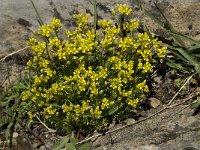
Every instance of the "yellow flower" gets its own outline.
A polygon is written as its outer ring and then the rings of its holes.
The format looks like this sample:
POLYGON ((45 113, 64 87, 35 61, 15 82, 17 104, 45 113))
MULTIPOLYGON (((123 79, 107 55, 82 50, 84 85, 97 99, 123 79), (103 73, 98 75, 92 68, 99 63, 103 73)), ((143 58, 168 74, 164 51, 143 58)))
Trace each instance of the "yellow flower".
POLYGON ((136 85, 136 88, 144 92, 148 92, 149 90, 147 85, 146 84, 146 80, 144 80, 144 81, 136 85))
POLYGON ((88 23, 88 19, 90 15, 88 14, 85 15, 87 16, 83 16, 82 14, 76 14, 72 16, 74 17, 72 18, 77 19, 78 28, 81 32, 82 31, 82 27, 83 29, 88 23))
POLYGON ((32 49, 39 58, 43 53, 46 48, 46 43, 45 42, 41 42, 36 45, 34 45, 31 47, 32 49))
POLYGON ((143 71, 141 72, 147 73, 148 72, 152 72, 153 71, 153 67, 149 62, 145 62, 147 63, 144 63, 142 69, 143 67, 143 71))
POLYGON ((103 110, 109 106, 110 104, 109 105, 109 100, 107 98, 103 98, 101 108, 103 110))
POLYGON ((37 39, 33 38, 30 38, 28 42, 28 46, 32 46, 37 45, 38 42, 37 39))
POLYGON ((165 57, 164 53, 167 51, 167 47, 164 47, 160 48, 155 50, 157 50, 157 54, 159 58, 164 58, 165 57))
POLYGON ((32 119, 37 115, 31 112, 28 112, 29 119, 33 120, 32 119))
POLYGON ((52 29, 56 30, 60 28, 62 26, 61 21, 62 20, 54 18, 51 20, 51 24, 50 25, 52 29))
MULTIPOLYGON (((48 122, 56 127, 63 123, 63 127, 69 124, 77 128, 86 127, 82 130, 88 130, 92 126, 101 127, 106 119, 107 114, 113 103, 118 103, 123 106, 129 108, 118 113, 126 113, 131 109, 136 107, 140 99, 144 98, 145 93, 149 91, 145 78, 148 73, 152 73, 155 63, 159 58, 163 58, 167 48, 162 46, 162 42, 155 39, 153 35, 148 35, 146 32, 142 33, 138 33, 139 22, 134 19, 125 18, 122 25, 117 21, 102 19, 97 22, 99 28, 95 31, 88 22, 88 15, 77 14, 73 16, 76 20, 77 26, 73 31, 66 31, 67 37, 61 37, 58 32, 62 25, 60 19, 52 19, 51 23, 41 26, 36 34, 40 36, 40 41, 35 38, 31 38, 28 43, 33 51, 33 58, 27 64, 28 68, 33 74, 33 79, 29 88, 22 92, 22 100, 31 103, 35 112, 42 114, 46 119, 50 118, 48 122), (66 118, 62 123, 55 122, 60 119, 66 118), (122 29, 126 34, 122 35, 122 29)), ((127 17, 133 10, 126 5, 117 5, 116 12, 112 10, 113 16, 118 12, 121 17, 127 17)), ((34 114, 30 113, 30 118, 34 118, 34 114)))
POLYGON ((49 46, 52 47, 59 47, 61 43, 61 41, 57 38, 59 37, 54 37, 53 39, 49 39, 49 46))
POLYGON ((43 102, 45 101, 42 101, 38 103, 39 108, 40 107, 43 107, 45 103, 43 102))
POLYGON ((48 38, 49 37, 53 34, 53 29, 49 26, 51 25, 43 25, 39 28, 39 32, 37 34, 41 35, 48 38))
POLYGON ((136 107, 139 101, 139 99, 137 98, 132 100, 130 99, 127 100, 128 104, 134 108, 136 107))
POLYGON ((96 110, 90 109, 90 113, 93 115, 94 115, 95 118, 100 118, 102 113, 102 112, 99 107, 98 105, 95 109, 96 110))
POLYGON ((41 83, 42 81, 42 80, 38 75, 34 75, 33 77, 34 81, 34 85, 35 83, 36 85, 41 83))
POLYGON ((41 59, 39 63, 40 67, 43 68, 47 68, 48 64, 50 63, 49 60, 43 59, 41 59))
POLYGON ((123 24, 123 28, 126 32, 131 31, 131 32, 135 30, 139 27, 139 22, 134 19, 130 19, 129 21, 123 24))
POLYGON ((67 113, 68 112, 72 111, 74 107, 74 106, 71 102, 68 107, 66 104, 63 104, 62 106, 63 112, 67 113))
POLYGON ((134 40, 132 37, 128 36, 129 37, 125 37, 122 39, 121 37, 119 43, 119 48, 123 49, 121 50, 123 51, 127 51, 128 48, 132 48, 134 44, 135 41, 134 40))
POLYGON ((55 73, 55 71, 53 71, 49 68, 45 68, 44 71, 47 75, 47 76, 52 77, 55 73))
POLYGON ((105 19, 100 20, 98 21, 98 25, 104 29, 110 27, 112 24, 112 20, 109 20, 109 21, 105 19))
POLYGON ((130 15, 128 14, 132 13, 132 9, 131 8, 127 8, 129 7, 125 4, 123 6, 122 4, 118 4, 117 7, 118 10, 121 15, 130 15))
POLYGON ((30 91, 23 91, 22 94, 22 100, 24 101, 31 97, 32 95, 30 91))
POLYGON ((112 10, 111 13, 114 17, 116 15, 116 11, 114 10, 112 10))
POLYGON ((44 113, 48 115, 46 116, 51 115, 52 115, 56 113, 56 109, 55 109, 51 106, 47 106, 49 107, 44 108, 44 113))

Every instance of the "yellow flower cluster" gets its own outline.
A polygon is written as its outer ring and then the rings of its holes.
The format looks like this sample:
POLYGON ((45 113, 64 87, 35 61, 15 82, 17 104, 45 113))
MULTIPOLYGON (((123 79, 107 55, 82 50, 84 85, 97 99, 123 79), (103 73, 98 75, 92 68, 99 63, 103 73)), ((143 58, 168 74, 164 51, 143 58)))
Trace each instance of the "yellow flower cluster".
POLYGON ((44 107, 44 112, 43 112, 45 116, 45 117, 47 120, 50 116, 55 114, 56 113, 56 109, 54 108, 52 107, 54 106, 49 106, 45 108, 44 107))
POLYGON ((136 89, 137 88, 142 91, 147 92, 149 91, 148 86, 146 84, 146 80, 144 80, 144 81, 136 85, 136 89))
POLYGON ((36 35, 40 35, 45 37, 48 38, 53 35, 54 31, 58 31, 58 30, 62 25, 60 20, 58 19, 52 18, 54 19, 52 19, 50 24, 46 24, 42 25, 39 29, 39 32, 35 32, 36 35))
POLYGON ((153 72, 153 68, 152 64, 155 62, 155 58, 153 58, 153 50, 155 50, 158 58, 164 58, 165 55, 164 55, 167 49, 166 47, 162 47, 162 43, 157 39, 153 39, 154 37, 154 35, 153 35, 150 37, 145 31, 144 33, 140 33, 138 34, 138 38, 137 42, 139 45, 140 49, 137 50, 137 53, 141 56, 140 60, 139 58, 138 69, 142 70, 143 73, 153 72))
POLYGON ((136 49, 135 45, 136 47, 135 42, 135 40, 130 36, 124 38, 120 38, 119 45, 119 49, 120 47, 122 51, 126 51, 131 48, 131 50, 134 46, 136 49))
MULTIPOLYGON (((103 19, 98 21, 99 29, 95 31, 88 26, 88 15, 77 14, 73 16, 77 21, 77 28, 73 31, 66 31, 68 38, 62 40, 56 35, 61 25, 61 21, 57 19, 53 19, 51 23, 40 27, 37 35, 44 37, 44 43, 32 37, 28 43, 31 47, 34 53, 34 57, 27 62, 27 68, 34 72, 31 88, 23 91, 22 96, 22 100, 29 101, 33 104, 35 110, 44 115, 47 120, 52 124, 56 124, 55 117, 62 119, 66 122, 63 126, 69 123, 79 128, 82 125, 87 126, 91 124, 95 126, 105 120, 105 116, 108 116, 109 110, 120 102, 126 111, 136 107, 141 98, 141 95, 149 91, 145 78, 153 71, 155 61, 160 58, 163 58, 167 47, 162 47, 162 43, 147 33, 137 33, 139 22, 133 19, 122 22, 122 28, 112 20, 107 20, 103 19), (122 35, 121 30, 127 34, 122 35)), ((120 14, 125 16, 130 14, 133 11, 125 5, 118 5, 117 7, 120 14)), ((30 113, 30 118, 35 117, 30 113)))
POLYGON ((126 32, 130 32, 128 31, 132 32, 138 28, 139 26, 139 22, 134 19, 130 19, 129 22, 124 23, 123 26, 123 28, 126 32))
POLYGON ((103 48, 109 48, 107 49, 112 50, 112 48, 110 46, 114 44, 117 44, 118 40, 117 42, 116 36, 119 35, 120 31, 120 27, 119 29, 116 25, 112 25, 112 21, 100 20, 98 24, 99 24, 100 28, 101 26, 103 30, 104 28, 104 37, 101 41, 100 43, 103 48))
POLYGON ((105 98, 103 98, 101 106, 102 111, 103 110, 107 108, 111 105, 114 104, 114 101, 109 101, 109 99, 105 98))
POLYGON ((128 104, 132 106, 134 109, 136 107, 139 101, 139 99, 137 98, 132 100, 131 99, 127 99, 128 104))
POLYGON ((130 8, 125 4, 121 5, 123 4, 118 4, 117 7, 118 10, 121 15, 130 15, 128 14, 132 13, 132 9, 130 8))
POLYGON ((113 22, 111 21, 113 20, 109 20, 103 19, 99 21, 98 20, 98 25, 104 29, 105 29, 111 26, 113 22))
POLYGON ((88 14, 85 16, 82 15, 84 14, 77 14, 72 17, 77 20, 78 28, 79 29, 83 29, 81 28, 87 27, 88 23, 88 19, 90 15, 88 14))

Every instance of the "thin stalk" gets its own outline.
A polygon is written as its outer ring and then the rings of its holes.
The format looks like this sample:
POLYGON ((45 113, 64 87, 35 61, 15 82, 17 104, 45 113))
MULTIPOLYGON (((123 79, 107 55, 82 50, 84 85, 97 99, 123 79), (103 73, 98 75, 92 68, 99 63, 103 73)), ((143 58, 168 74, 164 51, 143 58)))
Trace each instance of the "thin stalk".
POLYGON ((30 0, 31 3, 36 13, 38 21, 40 25, 40 26, 44 25, 44 24, 38 11, 34 3, 33 4, 33 0, 30 0))
POLYGON ((124 39, 125 35, 123 28, 124 16, 125 15, 120 15, 119 22, 119 23, 121 34, 122 39, 124 39))
POLYGON ((97 26, 97 4, 96 0, 94 0, 93 4, 94 6, 94 30, 96 34, 97 26))

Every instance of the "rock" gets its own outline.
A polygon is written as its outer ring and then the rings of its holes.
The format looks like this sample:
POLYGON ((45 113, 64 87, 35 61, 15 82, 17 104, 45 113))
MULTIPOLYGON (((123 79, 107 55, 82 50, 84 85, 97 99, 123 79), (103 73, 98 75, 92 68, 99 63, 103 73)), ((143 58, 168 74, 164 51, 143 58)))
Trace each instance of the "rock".
POLYGON ((137 150, 159 150, 159 147, 155 145, 151 144, 152 145, 147 145, 140 147, 141 148, 137 150))
POLYGON ((156 98, 153 97, 149 99, 150 101, 150 103, 151 107, 155 108, 159 106, 161 104, 160 100, 159 100, 156 98))
POLYGON ((161 84, 162 80, 162 77, 161 76, 157 76, 153 78, 156 83, 157 84, 161 84))
POLYGON ((13 133, 13 138, 16 138, 20 135, 16 132, 13 133))
MULTIPOLYGON (((156 2, 158 6, 162 11, 166 17, 172 25, 176 31, 187 34, 199 40, 200 39, 200 35, 198 34, 197 34, 200 29, 199 25, 198 27, 199 21, 197 18, 200 16, 200 2, 197 0, 189 0, 185 1, 179 0, 153 0, 144 0, 143 3, 143 7, 156 17, 158 18, 162 18, 160 13, 156 8, 154 4, 156 2)), ((149 28, 159 33, 165 34, 166 33, 162 31, 164 30, 160 30, 158 26, 150 20, 148 19, 147 18, 146 22, 149 28)))
POLYGON ((129 118, 124 121, 126 124, 127 125, 128 125, 132 124, 136 122, 136 120, 132 118, 129 118))
MULTIPOLYGON (((147 150, 145 149, 154 150, 181 150, 188 147, 192 147, 198 149, 200 146, 199 138, 200 140, 200 126, 199 128, 200 120, 199 116, 192 117, 193 109, 188 107, 184 109, 182 109, 186 106, 178 106, 167 110, 145 121, 133 125, 123 129, 98 138, 93 144, 92 150, 103 150, 105 147, 109 150, 125 150, 123 149, 132 150, 147 150)), ((149 110, 148 115, 150 115, 156 111, 158 111, 156 107, 156 109, 149 110)))

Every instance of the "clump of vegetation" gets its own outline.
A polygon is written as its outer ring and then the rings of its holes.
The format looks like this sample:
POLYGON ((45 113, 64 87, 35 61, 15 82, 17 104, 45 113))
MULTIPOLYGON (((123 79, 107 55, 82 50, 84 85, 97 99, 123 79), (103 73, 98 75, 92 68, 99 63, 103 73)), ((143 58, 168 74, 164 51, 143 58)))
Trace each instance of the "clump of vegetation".
MULTIPOLYGON (((187 76, 189 75, 188 79, 194 79, 198 82, 196 82, 197 86, 199 86, 200 68, 200 58, 199 60, 200 54, 200 50, 199 52, 200 46, 200 42, 190 37, 179 32, 174 29, 171 23, 164 14, 157 3, 154 3, 156 9, 159 13, 161 18, 160 19, 156 17, 147 11, 143 6, 141 1, 135 1, 135 4, 138 4, 139 8, 143 11, 143 13, 165 30, 167 34, 171 36, 173 40, 171 41, 167 40, 164 36, 164 40, 167 45, 169 53, 168 52, 168 57, 166 60, 166 65, 168 65, 172 71, 174 69, 179 73, 184 74, 187 76)), ((196 92, 197 98, 195 102, 193 103, 192 107, 196 109, 194 113, 195 115, 197 111, 199 114, 200 103, 200 99, 199 94, 200 93, 196 92)), ((179 78, 178 80, 177 78, 178 84, 180 84, 179 78)), ((146 25, 146 29, 148 32, 148 29, 146 25)))
POLYGON ((159 59, 163 58, 167 48, 162 46, 162 43, 152 35, 149 35, 145 32, 140 34, 137 30, 139 23, 136 19, 126 19, 127 15, 131 14, 132 10, 125 5, 118 5, 116 10, 111 13, 116 16, 117 20, 109 20, 103 19, 97 21, 98 31, 89 26, 88 19, 89 15, 76 14, 73 16, 77 23, 77 28, 73 31, 66 31, 66 40, 59 37, 60 28, 62 27, 61 21, 53 18, 51 23, 42 25, 35 34, 38 38, 30 38, 29 43, 35 56, 27 62, 27 69, 33 73, 33 79, 30 87, 25 89, 22 93, 22 101, 30 103, 31 107, 28 113, 30 118, 34 120, 36 116, 43 116, 44 122, 52 128, 62 131, 80 131, 87 132, 99 129, 103 126, 109 123, 114 119, 124 118, 142 100, 149 91, 147 83, 148 78, 154 70, 154 64, 159 63, 159 59))

